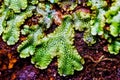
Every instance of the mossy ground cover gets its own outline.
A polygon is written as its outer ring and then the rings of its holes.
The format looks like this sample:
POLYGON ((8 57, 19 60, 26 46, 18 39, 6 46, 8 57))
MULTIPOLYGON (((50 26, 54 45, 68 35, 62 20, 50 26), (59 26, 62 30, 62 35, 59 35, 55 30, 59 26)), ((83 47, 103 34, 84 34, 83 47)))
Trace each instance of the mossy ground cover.
MULTIPOLYGON (((119 1, 114 0, 109 3, 109 1, 102 0, 94 1, 96 0, 80 1, 63 1, 55 0, 46 2, 42 1, 33 0, 29 1, 24 1, 24 3, 20 0, 17 2, 10 0, 4 0, 1 5, 0 12, 0 18, 1 22, 0 27, 0 33, 2 40, 0 41, 9 47, 13 47, 13 51, 18 55, 17 57, 21 60, 25 58, 29 59, 30 64, 32 63, 35 67, 40 69, 40 70, 48 68, 54 58, 56 58, 57 62, 55 66, 56 66, 58 71, 57 74, 61 76, 66 76, 73 75, 75 71, 80 71, 86 69, 87 63, 86 58, 91 60, 93 63, 97 64, 106 61, 116 62, 117 59, 114 59, 106 57, 106 54, 111 55, 109 54, 119 55, 120 44, 119 39, 119 22, 120 24, 119 16, 119 12, 120 8, 119 5, 119 1), (83 40, 82 43, 78 42, 76 44, 76 37, 75 39, 76 32, 82 33, 82 36, 79 37, 78 40, 83 40), (51 30, 53 25, 57 26, 56 27, 52 32, 46 34, 47 31, 51 30), (102 45, 104 47, 99 46, 97 50, 94 46, 98 43, 98 45, 102 45), (36 15, 37 19, 32 18, 36 15), (88 48, 88 52, 87 52, 83 50, 87 50, 88 48), (87 48, 84 48, 84 44, 85 46, 87 48), (92 56, 92 55, 96 55, 97 56, 92 56), (29 23, 29 19, 31 19, 30 21, 29 23), (86 65, 85 67, 84 69, 84 65, 86 65), (93 52, 92 51, 93 48, 93 52)), ((10 54, 6 52, 8 60, 10 63, 6 66, 7 62, 5 65, 2 65, 2 69, 12 69, 17 61, 15 57, 12 61, 12 53, 15 53, 11 51, 10 54)), ((0 54, 4 55, 4 49, 0 54)), ((1 60, 1 64, 5 62, 1 60)), ((120 75, 116 74, 117 75, 116 79, 120 75)), ((95 79, 98 76, 94 76, 95 79)), ((119 62, 115 63, 118 64, 119 62)), ((111 62, 110 65, 112 65, 111 62)), ((93 67, 95 66, 94 64, 93 67)), ((28 74, 30 73, 25 73, 28 74)))

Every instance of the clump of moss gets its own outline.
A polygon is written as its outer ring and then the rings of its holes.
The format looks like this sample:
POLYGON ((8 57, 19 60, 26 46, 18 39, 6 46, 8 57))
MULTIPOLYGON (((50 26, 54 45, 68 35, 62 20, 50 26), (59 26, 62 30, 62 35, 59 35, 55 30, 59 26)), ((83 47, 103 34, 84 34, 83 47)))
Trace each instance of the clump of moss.
MULTIPOLYGON (((1 14, 0 19, 1 20, 1 24, 0 28, 1 28, 0 34, 1 34, 4 41, 7 42, 8 45, 13 45, 18 41, 20 36, 20 31, 21 33, 21 35, 25 35, 28 36, 25 41, 24 41, 18 46, 17 50, 20 54, 21 59, 22 58, 25 58, 31 56, 32 56, 31 61, 37 67, 41 69, 45 69, 49 65, 53 58, 57 56, 58 60, 58 73, 62 76, 68 75, 72 75, 74 73, 74 69, 75 70, 79 71, 83 69, 82 63, 83 65, 84 63, 84 62, 83 58, 79 55, 77 51, 73 45, 74 35, 74 28, 72 24, 72 16, 68 15, 70 16, 65 17, 61 24, 54 32, 47 35, 47 37, 44 33, 44 29, 45 30, 51 27, 52 22, 53 24, 53 19, 55 10, 52 10, 52 5, 49 3, 38 2, 37 0, 36 1, 32 1, 30 2, 26 0, 22 2, 21 0, 17 1, 18 2, 7 0, 5 0, 2 5, 0 10, 1 14), (37 15, 40 16, 38 25, 31 25, 33 26, 24 25, 25 20, 33 15, 37 15), (30 5, 36 5, 37 3, 37 7, 30 5), (23 26, 23 29, 20 29, 21 26, 23 26), (67 63, 67 67, 66 65, 67 63)), ((52 3, 56 3, 56 1, 54 2, 49 1, 52 3)))
POLYGON ((86 3, 87 6, 90 7, 90 12, 86 12, 86 11, 80 9, 75 11, 75 7, 82 2, 76 1, 71 2, 67 1, 55 0, 50 0, 46 2, 45 1, 45 0, 40 1, 36 0, 29 0, 31 1, 25 0, 17 0, 19 1, 11 0, 4 0, 0 8, 0 35, 5 42, 9 45, 13 45, 18 42, 21 32, 21 35, 25 35, 27 36, 25 41, 24 41, 18 46, 17 50, 20 54, 20 57, 23 58, 30 57, 31 55, 31 63, 32 63, 37 67, 41 69, 46 69, 54 57, 57 57, 58 65, 58 73, 62 76, 75 74, 74 73, 75 70, 79 71, 83 69, 84 60, 78 53, 73 44, 74 38, 75 30, 83 31, 84 32, 83 39, 89 46, 92 46, 92 44, 96 43, 96 36, 99 36, 108 40, 109 44, 108 45, 108 49, 111 54, 118 54, 120 49, 120 41, 119 37, 120 32, 119 28, 120 24, 120 18, 119 20, 120 14, 120 1, 116 0, 113 2, 111 7, 107 9, 107 1, 103 0, 88 0, 86 3), (54 9, 54 5, 57 5, 67 13, 63 15, 62 16, 63 20, 61 22, 55 30, 54 32, 46 35, 44 33, 45 30, 49 29, 54 21, 53 18, 55 18, 56 14, 55 15, 56 10, 54 9), (31 26, 25 25, 25 20, 33 16, 31 15, 36 15, 40 17, 37 25, 33 25, 31 26), (109 26, 110 25, 108 30, 105 29, 106 22, 109 26), (23 29, 19 28, 23 25, 23 29), (70 11, 72 11, 72 13, 68 14, 70 11))

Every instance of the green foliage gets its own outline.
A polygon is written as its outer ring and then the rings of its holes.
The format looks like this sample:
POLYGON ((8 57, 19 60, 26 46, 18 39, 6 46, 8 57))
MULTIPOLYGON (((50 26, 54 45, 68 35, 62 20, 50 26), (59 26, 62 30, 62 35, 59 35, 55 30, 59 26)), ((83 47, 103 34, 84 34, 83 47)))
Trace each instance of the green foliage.
POLYGON ((8 17, 10 13, 10 12, 7 8, 6 10, 4 5, 2 5, 0 11, 0 36, 2 34, 5 28, 6 24, 6 20, 8 17))
POLYGON ((55 10, 50 10, 52 9, 52 5, 51 4, 39 3, 37 9, 37 13, 40 15, 42 15, 41 20, 40 18, 39 23, 43 23, 41 24, 45 25, 46 28, 50 28, 50 27, 53 22, 53 18, 55 10))
POLYGON ((89 28, 91 23, 90 20, 90 13, 83 12, 79 10, 77 11, 74 13, 73 12, 73 17, 74 25, 75 29, 81 31, 85 31, 83 30, 87 28, 88 29, 89 28))
POLYGON ((29 0, 30 3, 34 5, 37 4, 38 4, 39 1, 37 0, 29 0))
POLYGON ((119 53, 120 47, 120 41, 113 41, 112 43, 108 45, 108 49, 111 54, 113 54, 117 55, 119 53))
POLYGON ((36 26, 32 26, 32 28, 30 28, 27 26, 25 26, 24 30, 21 32, 27 34, 25 33, 29 33, 29 34, 26 40, 22 42, 22 44, 18 46, 18 49, 17 49, 20 54, 20 57, 23 58, 29 57, 29 56, 34 54, 36 46, 39 44, 40 44, 41 40, 43 36, 41 26, 40 28, 37 24, 36 26))
POLYGON ((87 46, 92 46, 92 44, 96 43, 95 37, 91 34, 91 29, 90 31, 89 29, 85 31, 83 36, 83 40, 89 45, 87 46))
POLYGON ((11 11, 9 8, 6 7, 9 7, 5 5, 9 4, 7 5, 11 4, 12 6, 14 3, 10 1, 5 0, 0 9, 0 36, 2 33, 2 39, 6 42, 7 42, 8 45, 13 45, 19 40, 20 32, 20 27, 23 23, 24 25, 25 19, 28 19, 26 18, 31 17, 33 13, 31 12, 36 8, 33 6, 26 7, 28 8, 24 10, 24 12, 19 13, 15 14, 12 9, 11 11))
POLYGON ((7 42, 8 45, 14 45, 19 40, 20 34, 23 35, 27 36, 25 41, 24 41, 18 46, 17 50, 20 54, 20 57, 23 58, 30 57, 31 55, 31 62, 37 67, 41 69, 45 69, 51 62, 54 57, 57 57, 58 65, 58 73, 62 76, 75 74, 74 73, 75 70, 79 71, 83 69, 84 60, 83 59, 78 53, 73 44, 74 38, 74 34, 75 30, 81 31, 84 32, 83 36, 83 40, 90 46, 95 43, 96 43, 95 36, 99 36, 107 40, 109 44, 108 45, 108 51, 112 54, 118 54, 120 50, 120 39, 119 41, 120 33, 120 28, 119 30, 120 24, 120 0, 114 0, 110 8, 108 7, 111 5, 108 5, 106 0, 88 0, 86 4, 90 7, 90 8, 89 12, 83 9, 82 8, 78 9, 77 5, 81 3, 80 0, 72 1, 51 0, 47 0, 50 2, 47 2, 44 0, 4 0, 1 7, 0 8, 0 36, 2 36, 3 41, 7 42), (58 20, 53 18, 55 18, 55 16, 61 17, 60 18, 62 19, 63 17, 62 23, 56 28, 54 32, 46 35, 45 36, 44 31, 50 28, 54 20, 58 20), (24 24, 26 19, 27 19, 33 15, 37 15, 39 18, 39 24, 30 26, 24 24), (64 16, 59 15, 59 11, 58 14, 56 14, 57 10, 53 8, 56 4, 61 8, 63 12, 66 11, 66 13, 61 15, 63 15, 64 16), (109 26, 106 30, 106 22, 109 26), (23 29, 19 28, 23 25, 23 29), (66 16, 65 14, 69 14, 67 13, 71 14, 66 16))
MULTIPOLYGON (((117 38, 118 38, 118 37, 120 33, 119 26, 120 28, 120 11, 119 13, 120 7, 120 1, 116 0, 113 2, 111 8, 110 6, 110 10, 109 7, 107 11, 104 9, 107 5, 107 2, 103 0, 88 0, 87 5, 92 7, 90 8, 93 10, 90 16, 91 17, 88 22, 89 22, 91 23, 87 25, 90 26, 87 30, 83 30, 86 31, 84 33, 83 40, 89 45, 91 45, 95 43, 94 38, 94 36, 98 35, 103 36, 103 38, 107 39, 110 44, 108 45, 108 49, 111 54, 118 54, 120 49, 119 46, 119 44, 120 42, 116 40, 114 40, 113 42, 112 37, 117 38), (110 24, 109 28, 111 28, 107 31, 103 29, 105 29, 105 25, 106 23, 110 24), (91 30, 91 34, 90 32, 91 30)), ((83 21, 81 24, 80 21, 76 21, 77 25, 82 25, 80 26, 77 26, 77 29, 81 31, 82 28, 84 27, 80 27, 85 25, 83 23, 87 21, 83 21)), ((78 16, 77 16, 78 18, 80 17, 78 16)))
POLYGON ((112 5, 108 11, 106 12, 105 17, 107 18, 106 22, 111 25, 110 26, 109 34, 110 34, 115 38, 113 42, 112 38, 111 41, 109 45, 108 44, 108 49, 111 54, 115 54, 115 55, 119 53, 120 47, 120 41, 118 40, 120 33, 120 28, 119 30, 120 24, 120 17, 119 19, 120 15, 120 11, 119 13, 120 9, 120 1, 119 0, 115 0, 112 4, 112 5))
POLYGON ((47 68, 47 67, 55 56, 57 56, 58 60, 58 71, 60 75, 70 75, 74 73, 74 70, 82 70, 83 66, 81 65, 85 62, 84 61, 78 54, 77 50, 74 48, 73 43, 74 31, 72 27, 74 27, 71 24, 71 19, 69 18, 65 18, 65 19, 61 25, 54 31, 54 33, 49 34, 46 36, 42 38, 41 39, 42 33, 41 35, 41 30, 38 29, 33 33, 28 36, 27 40, 22 43, 18 48, 18 52, 20 52, 20 57, 25 58, 31 55, 33 55, 31 61, 31 62, 36 65, 35 66, 41 69, 43 69, 47 68))
POLYGON ((52 3, 57 3, 61 0, 48 0, 52 3))
POLYGON ((98 14, 97 14, 95 19, 94 19, 92 24, 91 27, 91 34, 94 35, 98 35, 96 34, 100 35, 103 35, 104 31, 103 29, 105 25, 105 20, 104 13, 105 15, 105 10, 101 9, 99 9, 98 14))
POLYGON ((87 5, 92 7, 90 8, 93 10, 91 16, 91 26, 90 24, 91 30, 91 34, 94 35, 103 35, 104 31, 104 29, 103 29, 105 25, 105 21, 106 21, 104 16, 105 14, 105 10, 103 9, 107 6, 107 2, 104 0, 88 0, 87 5))
POLYGON ((36 7, 33 6, 32 6, 28 7, 28 9, 26 11, 16 15, 14 15, 14 17, 8 21, 7 22, 7 26, 3 33, 3 36, 2 37, 5 42, 7 42, 8 45, 12 45, 16 43, 19 39, 20 33, 20 27, 24 22, 26 18, 27 20, 27 18, 32 16, 32 10, 36 7))
POLYGON ((117 14, 112 17, 109 21, 109 24, 111 24, 110 27, 110 34, 115 37, 117 37, 119 35, 120 31, 119 29, 120 25, 120 12, 117 13, 117 14))
POLYGON ((19 13, 20 13, 21 9, 23 10, 27 8, 27 0, 4 0, 5 5, 9 8, 13 10, 14 12, 19 13))
MULTIPOLYGON (((91 16, 89 12, 87 13, 88 12, 84 12, 80 10, 76 11, 74 14, 73 12, 73 17, 74 25, 75 29, 80 31, 84 31, 83 40, 90 46, 96 42, 93 35, 91 33, 91 27, 90 26, 94 23, 96 22, 93 22, 93 20, 91 20, 91 16)), ((96 31, 97 32, 95 29, 94 33, 96 31)), ((95 21, 96 20, 94 20, 94 21, 95 21)))
MULTIPOLYGON (((107 12, 105 16, 109 19, 110 19, 114 16, 113 15, 117 14, 120 9, 120 0, 114 0, 114 2, 113 2, 111 7, 110 8, 107 12)), ((109 22, 109 20, 106 21, 109 22)))
MULTIPOLYGON (((77 51, 73 45, 74 29, 74 28, 71 21, 72 19, 70 16, 64 19, 63 23, 52 33, 45 36, 44 33, 45 28, 49 28, 53 22, 53 19, 55 10, 52 10, 52 5, 48 3, 39 3, 36 9, 36 11, 34 6, 29 6, 28 4, 36 5, 38 2, 38 0, 31 0, 30 2, 26 0, 24 0, 22 3, 22 0, 14 1, 16 0, 4 0, 4 2, 1 7, 0 10, 0 36, 2 33, 2 39, 9 45, 14 45, 19 39, 20 35, 20 31, 22 35, 28 35, 28 36, 25 41, 24 41, 18 46, 17 50, 20 54, 21 59, 22 58, 25 58, 30 56, 32 57, 31 62, 35 64, 35 66, 40 68, 41 69, 45 69, 50 63, 54 57, 57 57, 58 59, 58 73, 63 76, 64 75, 71 75, 74 73, 74 69, 75 70, 79 71, 83 69, 82 63, 83 65, 84 63, 84 61, 82 57, 80 56, 79 55, 77 51), (33 26, 24 25, 22 30, 19 28, 24 24, 25 20, 33 15, 33 10, 35 10, 35 14, 40 15, 42 16, 39 21, 39 25, 31 25, 33 26), (67 67, 66 65, 67 63, 67 67)), ((53 2, 56 3, 56 2, 57 1, 53 2)))
POLYGON ((104 0, 88 0, 87 4, 88 6, 92 6, 91 9, 97 9, 102 8, 107 6, 107 2, 104 0))
POLYGON ((65 0, 67 1, 62 1, 62 2, 58 4, 60 8, 64 10, 65 11, 70 11, 74 10, 77 6, 77 5, 76 1, 65 0))
POLYGON ((24 35, 30 35, 28 34, 33 33, 37 28, 38 30, 38 25, 32 25, 30 28, 28 25, 24 25, 22 31, 21 29, 21 34, 24 35))
POLYGON ((115 37, 117 37, 118 36, 120 32, 119 28, 120 24, 120 17, 119 19, 120 15, 120 11, 119 13, 120 9, 120 1, 119 0, 115 0, 114 4, 113 2, 112 5, 108 11, 106 12, 105 17, 108 19, 106 21, 109 25, 110 23, 110 34, 115 37))

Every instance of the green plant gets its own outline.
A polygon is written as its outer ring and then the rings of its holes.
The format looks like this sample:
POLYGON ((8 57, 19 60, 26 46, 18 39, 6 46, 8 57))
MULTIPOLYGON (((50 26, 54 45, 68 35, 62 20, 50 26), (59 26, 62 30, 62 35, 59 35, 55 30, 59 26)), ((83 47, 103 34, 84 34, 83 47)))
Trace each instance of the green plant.
POLYGON ((31 55, 33 55, 31 60, 34 65, 35 63, 35 66, 41 69, 43 69, 47 68, 47 67, 55 56, 57 56, 58 60, 58 71, 60 75, 69 75, 73 74, 74 70, 82 70, 83 66, 81 65, 85 63, 84 62, 83 59, 79 56, 77 50, 74 48, 73 43, 74 31, 72 27, 71 22, 68 16, 67 18, 65 18, 63 22, 53 33, 49 34, 43 38, 41 40, 41 37, 42 35, 40 30, 38 28, 34 33, 29 35, 26 41, 25 41, 18 47, 18 51, 22 54, 20 56, 23 58, 27 57, 31 55))
POLYGON ((81 9, 76 10, 77 5, 81 3, 82 2, 77 1, 73 2, 70 1, 52 0, 45 2, 45 0, 40 1, 36 0, 29 0, 31 1, 25 0, 17 0, 19 1, 13 0, 4 0, 0 8, 0 36, 2 37, 3 41, 7 42, 8 45, 13 45, 18 42, 21 33, 21 35, 23 35, 27 36, 25 40, 18 46, 17 50, 20 55, 21 58, 31 57, 31 62, 37 67, 41 69, 46 69, 54 57, 57 57, 58 65, 58 72, 61 76, 70 75, 74 74, 74 70, 75 70, 79 71, 83 69, 84 60, 78 53, 73 44, 74 40, 75 30, 82 31, 83 31, 84 35, 83 34, 83 39, 90 47, 91 45, 96 43, 96 36, 102 37, 108 41, 108 51, 112 54, 118 54, 120 49, 120 40, 119 36, 120 32, 119 28, 120 26, 120 18, 119 20, 120 14, 120 1, 116 0, 114 0, 111 7, 109 8, 106 0, 89 0, 85 3, 90 8, 89 12, 84 11, 81 9), (55 15, 56 10, 53 8, 56 4, 57 5, 67 13, 62 15, 62 20, 60 25, 58 25, 54 32, 46 35, 44 33, 45 30, 49 29, 54 21, 55 15), (25 24, 25 20, 31 17, 33 16, 31 15, 35 15, 39 16, 38 24, 36 25, 32 25, 30 26, 25 24), (109 26, 109 29, 105 29, 106 25, 106 22, 109 26), (69 12, 72 11, 72 13, 69 12), (70 7, 65 7, 68 6, 70 7), (23 29, 20 28, 22 27, 23 29))
MULTIPOLYGON (((1 23, 1 32, 3 40, 9 45, 13 45, 19 40, 20 32, 21 30, 21 34, 24 35, 28 35, 28 36, 25 41, 24 41, 18 46, 17 50, 20 54, 20 57, 23 58, 29 57, 31 54, 32 56, 31 62, 37 67, 41 69, 45 69, 49 65, 53 58, 57 56, 58 60, 58 71, 60 75, 70 75, 74 73, 74 70, 82 70, 83 68, 82 64, 84 64, 84 60, 83 59, 78 53, 76 49, 74 48, 73 43, 74 32, 74 28, 71 21, 72 19, 72 17, 70 15, 63 19, 62 23, 53 33, 49 34, 46 37, 44 34, 44 30, 45 30, 50 27, 53 21, 53 16, 55 11, 51 9, 53 5, 49 4, 39 3, 37 7, 27 5, 27 7, 22 8, 22 4, 21 6, 15 4, 21 3, 21 0, 14 4, 13 1, 8 1, 10 7, 6 8, 7 4, 7 0, 3 3, 1 10, 1 16, 0 18, 2 22, 1 23), (37 15, 42 16, 39 20, 39 24, 37 25, 27 26, 29 25, 24 25, 22 31, 20 28, 24 23, 27 18, 32 16, 33 14, 33 9, 37 15), (25 10, 21 12, 21 9, 25 10), (17 6, 16 7, 16 8, 13 7, 17 6), (16 6, 11 6, 14 5, 16 6), (5 2, 5 6, 4 4, 5 2), (67 63, 67 67, 66 65, 67 63)), ((33 6, 33 3, 32 4, 33 6)))
POLYGON ((119 36, 120 32, 119 26, 120 28, 120 18, 119 20, 120 14, 120 1, 115 0, 114 4, 113 2, 112 5, 108 11, 106 12, 105 17, 107 18, 106 22, 111 25, 110 26, 109 34, 113 36, 114 40, 111 39, 109 42, 111 44, 108 45, 108 49, 111 54, 115 54, 115 55, 119 53, 120 48, 119 44, 120 44, 119 36))
POLYGON ((24 10, 28 7, 27 6, 28 1, 26 0, 4 0, 4 4, 9 8, 11 9, 16 13, 20 13, 22 8, 23 11, 24 10))
POLYGON ((7 42, 8 45, 12 45, 16 43, 19 39, 20 33, 20 27, 23 23, 24 24, 25 19, 27 19, 27 18, 32 16, 32 10, 36 8, 32 6, 31 6, 27 8, 25 12, 23 12, 18 15, 13 14, 13 18, 11 18, 8 22, 7 20, 7 24, 6 22, 7 26, 4 30, 3 35, 2 37, 5 42, 7 42))

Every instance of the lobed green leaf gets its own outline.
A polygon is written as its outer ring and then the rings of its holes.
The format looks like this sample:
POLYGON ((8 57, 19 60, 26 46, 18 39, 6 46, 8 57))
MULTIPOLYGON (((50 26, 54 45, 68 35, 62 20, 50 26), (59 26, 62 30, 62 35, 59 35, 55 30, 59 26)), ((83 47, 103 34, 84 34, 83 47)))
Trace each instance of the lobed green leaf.
POLYGON ((107 2, 104 0, 88 0, 87 4, 88 6, 92 6, 91 9, 94 9, 92 10, 102 8, 107 6, 107 2))
POLYGON ((6 10, 4 5, 2 5, 0 9, 0 36, 2 34, 6 26, 6 20, 10 14, 10 12, 7 8, 6 10))
POLYGON ((28 1, 26 0, 4 0, 5 5, 9 8, 11 9, 16 13, 20 13, 21 9, 24 10, 28 7, 27 6, 28 1))
POLYGON ((55 33, 52 33, 42 39, 40 44, 38 45, 36 50, 35 51, 34 55, 32 57, 31 62, 37 67, 41 69, 43 69, 47 68, 47 67, 55 56, 57 56, 58 60, 58 72, 61 76, 64 75, 72 75, 74 72, 74 70, 78 70, 78 71, 82 70, 83 66, 81 65, 84 64, 84 60, 80 57, 76 49, 74 48, 73 43, 74 30, 73 30, 70 19, 68 18, 66 19, 65 19, 61 25, 53 32, 55 33))
POLYGON ((119 26, 120 28, 120 12, 118 12, 118 14, 114 16, 111 20, 110 30, 110 34, 115 37, 117 37, 120 33, 119 26))
POLYGON ((34 54, 35 50, 37 45, 41 43, 41 38, 42 40, 43 35, 41 27, 40 27, 37 25, 31 27, 36 27, 36 30, 32 31, 31 34, 29 34, 26 40, 21 43, 22 44, 18 46, 17 51, 20 53, 20 57, 23 58, 29 57, 29 56, 34 54))
POLYGON ((120 42, 118 41, 113 41, 112 43, 108 45, 108 49, 111 54, 117 55, 119 53, 120 49, 120 42))
POLYGON ((83 31, 85 29, 91 28, 90 27, 91 22, 90 19, 90 13, 83 12, 79 10, 77 11, 74 13, 73 13, 72 17, 73 15, 74 26, 76 30, 83 31))
POLYGON ((7 26, 3 33, 2 39, 6 42, 7 42, 8 45, 13 45, 19 40, 20 32, 20 27, 23 23, 24 24, 25 19, 27 19, 27 18, 32 16, 33 12, 32 14, 32 11, 35 7, 34 6, 30 6, 26 11, 19 14, 15 15, 13 19, 11 19, 8 21, 7 22, 7 26))
POLYGON ((104 16, 105 14, 105 10, 101 9, 99 9, 98 14, 94 20, 93 24, 91 26, 91 34, 94 35, 98 35, 96 34, 100 35, 103 35, 104 31, 105 21, 106 20, 104 16))

